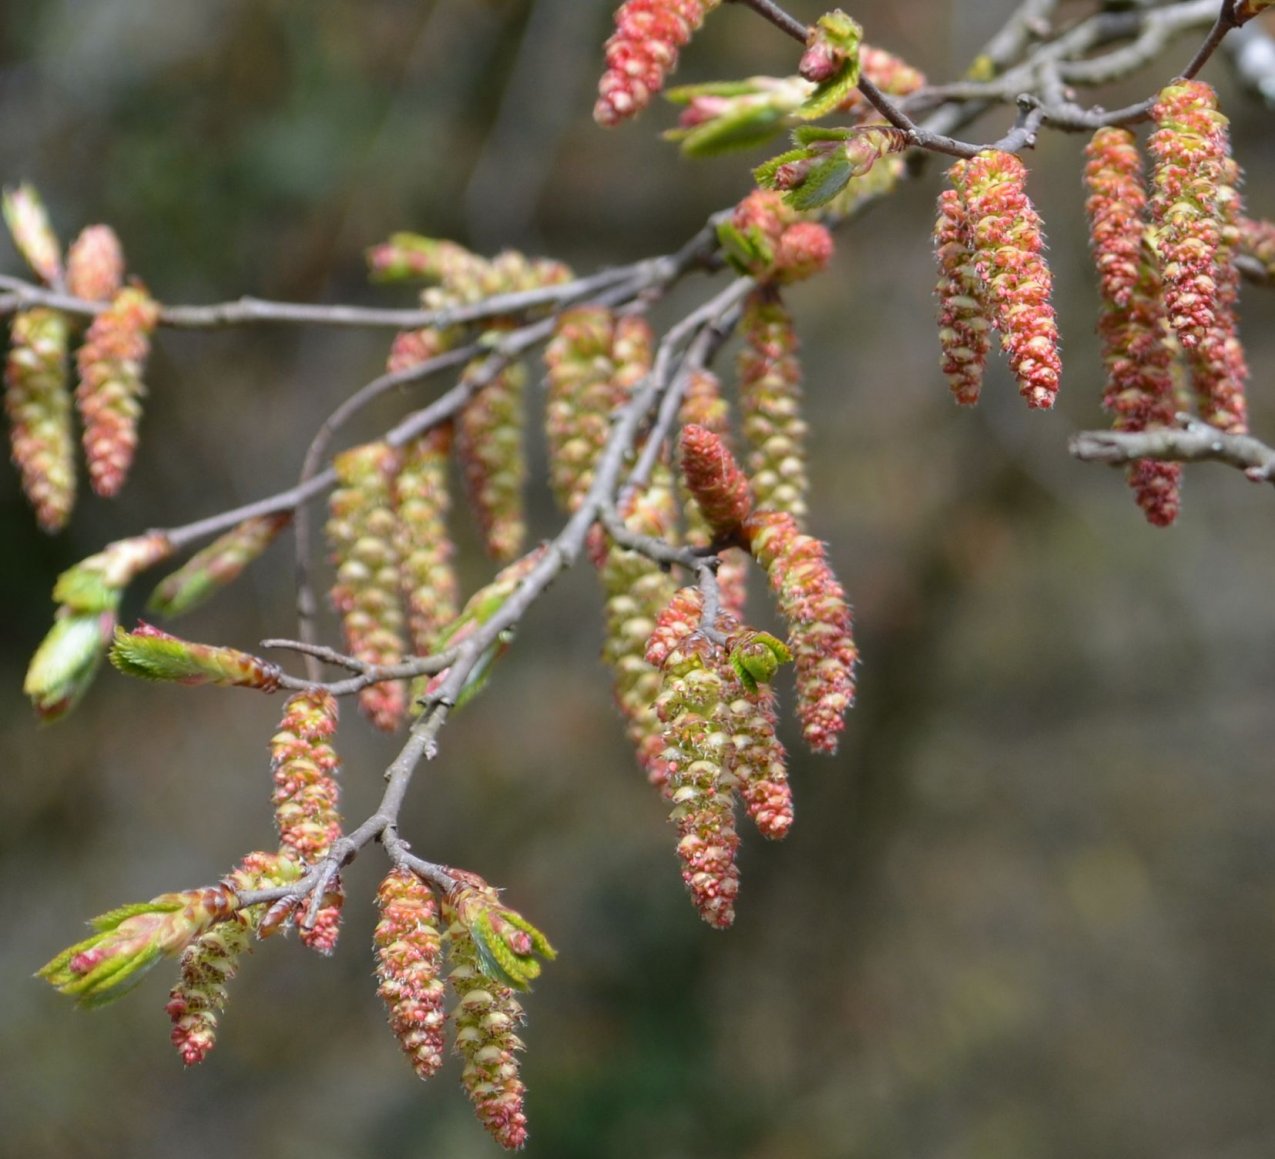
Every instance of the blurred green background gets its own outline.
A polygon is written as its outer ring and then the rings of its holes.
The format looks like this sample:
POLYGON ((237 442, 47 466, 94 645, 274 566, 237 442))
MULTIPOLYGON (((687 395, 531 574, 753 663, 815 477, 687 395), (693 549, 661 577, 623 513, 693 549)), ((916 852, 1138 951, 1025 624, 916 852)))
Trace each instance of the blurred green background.
MULTIPOLYGON (((1275 768, 1275 506, 1270 492, 1217 465, 1189 469, 1180 524, 1166 533, 1143 523, 1119 474, 1068 459, 1068 434, 1104 423, 1079 185, 1081 139, 1048 134, 1028 157, 1052 244, 1067 368, 1057 412, 1027 414, 999 367, 977 412, 953 408, 936 366, 929 229, 939 164, 841 236, 834 270, 793 293, 808 363, 815 525, 855 603, 863 656, 860 699, 837 759, 794 758, 798 824, 782 846, 746 840, 738 924, 725 936, 702 926, 684 897, 664 808, 633 767, 599 664, 598 596, 585 569, 562 580, 533 614, 489 691, 447 727, 440 759, 420 771, 402 826, 419 853, 479 870, 550 934, 562 954, 528 1001, 529 1155, 559 1159, 1124 1157, 1246 1159, 1275 1154, 1275 768)), ((55 573, 115 537, 192 518, 287 486, 322 415, 381 367, 387 335, 260 329, 158 338, 138 468, 119 502, 84 499, 66 535, 41 537, 7 467, 0 474, 0 915, 0 1153, 31 1159, 242 1155, 462 1159, 496 1153, 456 1085, 456 1065, 422 1086, 385 1030, 370 970, 371 895, 384 866, 373 849, 348 872, 347 928, 335 959, 321 962, 292 940, 261 947, 235 984, 217 1051, 185 1075, 167 1042, 166 967, 125 1002, 86 1015, 30 976, 96 912, 209 880, 272 839, 265 749, 280 703, 233 692, 140 687, 107 672, 73 718, 40 731, 19 691, 26 659, 47 628, 55 573)), ((583 270, 675 249, 711 212, 744 194, 753 157, 689 164, 657 139, 667 110, 606 134, 589 119, 611 0, 254 0, 43 0, 0 6, 0 179, 38 184, 65 239, 91 220, 115 224, 136 271, 164 302, 207 302, 241 295, 408 305, 408 296, 365 286, 361 249, 400 228, 453 237, 486 252, 509 244, 564 258, 583 270)), ((939 80, 954 79, 1011 6, 1002 0, 897 4, 850 5, 873 42, 901 53, 939 80)), ((184 621, 187 635, 245 646, 291 629, 289 548, 281 545, 230 594, 184 621)), ((684 60, 685 81, 791 70, 795 53, 747 11, 722 10, 684 60)), ((1275 136, 1269 111, 1237 91, 1220 59, 1205 74, 1223 89, 1254 215, 1275 215, 1275 136)), ((1245 291, 1255 432, 1274 432, 1275 292, 1245 291)), ((349 816, 372 809, 393 744, 348 713, 340 738, 349 816)), ((1148 94, 1189 56, 1182 42, 1160 64, 1101 96, 1111 106, 1148 94)), ((348 438, 369 437, 411 402, 406 396, 378 406, 348 438)), ((536 534, 551 534, 555 519, 540 486, 533 496, 536 534)), ((480 584, 487 566, 469 550, 466 578, 480 584)), ((1004 112, 970 134, 998 137, 1004 112)), ((811 20, 822 6, 793 0, 792 12, 811 20)))

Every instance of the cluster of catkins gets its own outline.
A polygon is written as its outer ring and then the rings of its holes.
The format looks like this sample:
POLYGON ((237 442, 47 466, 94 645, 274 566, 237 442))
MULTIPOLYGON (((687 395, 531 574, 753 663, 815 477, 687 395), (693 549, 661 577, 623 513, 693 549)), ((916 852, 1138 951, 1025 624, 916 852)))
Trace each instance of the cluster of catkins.
MULTIPOLYGON (((1102 304, 1098 325, 1108 377, 1103 401, 1119 430, 1138 431, 1172 426, 1177 412, 1189 407, 1192 394, 1201 419, 1229 433, 1246 431, 1245 383, 1249 375, 1237 331, 1238 253, 1259 256, 1263 225, 1242 218, 1238 167, 1231 155, 1226 121, 1209 84, 1185 80, 1164 88, 1151 112, 1155 127, 1147 144, 1153 160, 1149 189, 1135 135, 1123 128, 1098 129, 1087 147, 1085 177, 1091 246, 1097 270, 1102 304)), ((964 405, 977 402, 992 331, 996 331, 1029 406, 1052 407, 1059 381, 1058 331, 1050 299, 1051 285, 1040 221, 1025 192, 1026 169, 1014 155, 989 150, 950 168, 951 189, 941 193, 934 236, 938 261, 942 365, 955 399, 964 405)), ((1172 523, 1179 509, 1180 464, 1142 461, 1131 466, 1128 478, 1147 520, 1160 527, 1172 523)))
POLYGON ((462 1059, 462 1083, 482 1124, 506 1149, 521 1149, 528 1136, 517 1053, 525 1046, 517 1033, 525 1017, 516 992, 526 990, 542 968, 536 956, 552 959, 556 954, 542 933, 514 911, 501 905, 496 891, 474 873, 448 869, 451 885, 440 895, 409 869, 394 869, 381 883, 377 898, 380 915, 374 934, 379 994, 387 1005, 390 1026, 417 1074, 427 1080, 442 1066, 448 1020, 444 977, 456 1001, 450 1015, 455 1049, 462 1059))
MULTIPOLYGON (((629 532, 674 544, 680 534, 689 546, 719 558, 710 607, 700 587, 678 589, 666 569, 636 547, 596 537, 592 552, 606 596, 606 661, 613 671, 616 699, 643 768, 671 805, 685 882, 699 914, 718 929, 733 921, 736 888, 734 802, 737 794, 765 837, 784 837, 793 817, 784 750, 775 733, 775 698, 769 682, 781 664, 796 659, 799 716, 806 741, 816 751, 833 752, 852 696, 855 655, 849 607, 818 542, 803 531, 808 487, 796 339, 782 297, 782 285, 822 269, 832 250, 825 227, 801 220, 775 193, 757 192, 744 199, 722 233, 733 262, 758 280, 742 312, 743 345, 736 368, 739 424, 747 450, 745 473, 728 447, 731 408, 715 375, 702 366, 689 366, 678 381, 682 394, 677 487, 671 465, 658 457, 645 484, 623 497, 619 514, 629 532), (765 570, 790 633, 787 643, 743 626, 746 573, 750 558, 765 570)), ((645 321, 592 306, 564 312, 546 352, 548 441, 556 496, 565 509, 574 510, 587 492, 609 432, 609 418, 651 367, 651 334, 645 321)))
MULTIPOLYGON (((347 652, 367 665, 390 666, 412 654, 427 655, 441 645, 440 632, 457 621, 457 586, 452 565, 453 548, 446 521, 450 506, 449 461, 455 451, 472 509, 490 554, 499 561, 515 560, 524 545, 523 489, 526 473, 523 442, 526 423, 525 367, 486 355, 474 358, 462 372, 460 381, 474 392, 454 418, 400 446, 383 441, 352 448, 334 459, 338 485, 331 497, 327 535, 337 573, 330 600, 341 616, 347 652)), ((570 271, 558 262, 529 260, 512 250, 487 260, 451 243, 402 233, 368 253, 373 276, 379 280, 421 279, 437 283, 422 293, 423 305, 436 310, 472 303, 498 294, 529 290, 568 280, 570 271)), ((391 372, 411 372, 466 341, 466 330, 456 325, 404 332, 395 339, 387 365, 391 372)), ((424 683, 409 691, 403 681, 387 680, 368 686, 360 695, 360 707, 376 726, 391 731, 404 722, 410 701, 425 691, 424 683)), ((506 325, 497 320, 485 323, 494 338, 506 325)))
MULTIPOLYGON (((483 1126, 508 1150, 523 1147, 527 1134, 517 1053, 524 1047, 516 1032, 525 1019, 516 991, 525 991, 541 971, 540 958, 552 959, 556 952, 538 929, 500 902, 496 891, 476 874, 449 868, 438 875, 445 886, 438 893, 411 869, 395 868, 383 879, 376 898, 380 916, 373 937, 379 995, 385 1003, 390 1027, 420 1077, 430 1077, 442 1066, 446 1024, 452 1022, 454 1047, 462 1060, 461 1081, 483 1126), (455 998, 451 1012, 446 1009, 444 976, 455 998)), ((217 886, 160 895, 150 901, 124 906, 93 919, 91 936, 59 953, 38 972, 57 989, 85 1006, 101 1006, 128 991, 163 958, 179 957, 179 976, 166 1005, 173 1043, 187 1066, 201 1062, 215 1046, 218 1019, 244 954, 279 925, 280 904, 240 904, 244 893, 296 882, 301 873, 286 845, 279 853, 252 852, 217 886)))
POLYGON ((122 487, 134 457, 144 387, 142 375, 160 309, 139 284, 124 285, 124 256, 117 236, 107 225, 86 226, 64 256, 41 200, 29 185, 5 192, 2 211, 17 249, 46 287, 101 306, 83 336, 76 354, 79 386, 70 390, 69 349, 77 328, 76 318, 41 305, 14 315, 4 378, 5 409, 10 427, 11 454, 40 526, 47 532, 59 531, 70 517, 76 492, 72 399, 82 422, 82 442, 90 483, 96 495, 112 498, 122 487))

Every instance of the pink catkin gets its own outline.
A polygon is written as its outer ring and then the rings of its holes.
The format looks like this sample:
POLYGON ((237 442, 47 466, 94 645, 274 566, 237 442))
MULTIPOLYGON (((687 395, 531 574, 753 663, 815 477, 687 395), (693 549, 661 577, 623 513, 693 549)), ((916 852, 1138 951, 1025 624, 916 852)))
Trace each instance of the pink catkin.
POLYGON ((599 94, 593 113, 596 123, 609 127, 638 114, 663 87, 665 79, 676 67, 679 50, 687 44, 708 13, 719 5, 720 0, 627 0, 615 13, 615 31, 605 45, 606 70, 599 83, 599 94))
POLYGON ((939 335, 942 358, 941 365, 956 403, 968 406, 976 404, 980 396, 985 366, 990 346, 991 323, 981 281, 974 268, 969 244, 966 212, 959 194, 954 190, 944 190, 939 195, 937 219, 933 235, 940 277, 935 290, 939 300, 939 335))
POLYGON ((999 151, 986 151, 954 165, 948 173, 964 204, 966 238, 993 324, 1001 335, 1001 345, 1018 380, 1020 392, 1031 408, 1052 408, 1060 381, 1059 337, 1052 301, 1052 276, 1043 255, 1044 241, 1040 219, 1026 193, 1026 170, 1019 157, 999 151))
MULTIPOLYGON (((392 665, 402 660, 405 651, 400 586, 398 520, 394 507, 393 482, 402 465, 402 454, 384 443, 371 443, 344 451, 334 461, 339 484, 330 497, 326 532, 337 572, 329 599, 341 618, 347 649, 357 659, 373 665, 392 665)), ((392 732, 405 719, 407 705, 406 687, 400 679, 373 683, 359 693, 359 707, 376 727, 392 732)))
POLYGON ((389 1025, 417 1074, 423 1079, 433 1076, 442 1064, 445 1044, 445 989, 441 976, 441 939, 438 904, 430 888, 409 871, 395 868, 382 882, 376 898, 380 913, 373 940, 377 963, 378 993, 386 1005, 389 1025))
POLYGON ((702 426, 692 424, 683 428, 680 440, 681 469, 688 489, 696 501, 714 537, 725 540, 737 536, 741 524, 751 511, 753 502, 748 481, 721 437, 702 426))
POLYGON ((77 354, 79 381, 75 399, 84 425, 83 442, 90 482, 94 491, 103 498, 117 495, 131 466, 138 440, 137 430, 144 388, 141 376, 150 350, 150 336, 159 318, 159 307, 142 288, 130 287, 120 291, 105 311, 95 318, 77 354))
MULTIPOLYGON (((287 701, 279 728, 270 743, 274 787, 272 797, 282 853, 305 866, 319 859, 342 833, 338 808, 340 791, 336 776, 340 762, 330 742, 336 728, 338 711, 336 699, 324 690, 298 692, 287 701)), ((337 939, 343 894, 338 881, 326 897, 313 927, 299 929, 302 942, 324 955, 332 953, 337 939)))
POLYGON ((1217 108, 1216 93, 1203 81, 1187 81, 1165 87, 1151 113, 1158 127, 1147 142, 1155 160, 1150 210, 1169 321, 1187 355, 1202 419, 1224 430, 1240 434, 1248 429, 1244 389, 1249 372, 1238 337, 1235 310, 1238 294, 1238 278, 1232 254, 1242 235, 1238 168, 1231 157, 1227 118, 1217 108))
POLYGON ((789 643, 796 666, 798 698, 797 710, 806 743, 814 752, 835 753, 846 713, 854 701, 854 669, 858 656, 852 635, 852 614, 843 590, 827 562, 823 543, 800 532, 792 517, 784 513, 757 512, 744 523, 752 554, 766 570, 782 615, 789 627, 789 643))
MULTIPOLYGON (((1103 405, 1113 414, 1116 430, 1138 431, 1172 425, 1177 407, 1173 374, 1174 353, 1170 347, 1159 273, 1151 261, 1145 238, 1147 195, 1142 179, 1142 164, 1133 135, 1124 129, 1105 128, 1098 131, 1087 147, 1085 176, 1091 247, 1099 276, 1102 306, 1098 325, 1108 376, 1103 405)), ((1138 503, 1150 523, 1157 526, 1171 525, 1180 509, 1181 464, 1142 460, 1132 465, 1127 476, 1138 503)))

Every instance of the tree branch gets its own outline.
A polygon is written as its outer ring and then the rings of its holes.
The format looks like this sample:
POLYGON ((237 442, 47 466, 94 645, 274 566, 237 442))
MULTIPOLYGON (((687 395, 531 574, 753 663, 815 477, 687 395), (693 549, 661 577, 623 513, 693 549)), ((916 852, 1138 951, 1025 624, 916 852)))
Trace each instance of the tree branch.
POLYGON ((1212 461, 1222 462, 1242 470, 1251 481, 1275 483, 1275 450, 1253 437, 1223 432, 1188 415, 1179 414, 1180 428, 1137 432, 1087 431, 1074 435, 1069 442, 1069 452, 1081 461, 1120 465, 1143 459, 1183 462, 1212 461))

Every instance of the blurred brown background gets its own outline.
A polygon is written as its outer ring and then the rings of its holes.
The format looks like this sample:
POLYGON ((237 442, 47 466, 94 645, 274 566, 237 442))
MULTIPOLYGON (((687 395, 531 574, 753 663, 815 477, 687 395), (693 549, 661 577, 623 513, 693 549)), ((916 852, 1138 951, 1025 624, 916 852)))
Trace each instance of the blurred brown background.
MULTIPOLYGON (((1103 423, 1079 185, 1081 138, 1047 135, 1028 162, 1052 243, 1067 367, 1058 411, 1028 415, 999 367, 976 413, 953 408, 936 367, 929 230, 939 164, 842 235, 832 273, 794 293, 808 364, 817 530, 855 602, 863 655, 860 701, 837 759, 794 758, 798 824, 786 844, 745 843, 738 927, 723 936, 700 924, 683 895, 664 809, 633 768, 599 664, 593 577, 567 576, 534 613, 487 693, 457 718, 413 790, 403 830, 422 854, 480 870, 550 934, 562 953, 528 1002, 530 1154, 558 1159, 1247 1158, 1275 1155, 1275 768, 1275 497, 1222 466, 1189 469, 1179 527, 1159 532, 1143 523, 1119 474, 1069 460, 1067 435, 1103 423)), ((68 534, 51 541, 38 534, 9 468, 0 472, 0 914, 0 1152, 29 1159, 238 1155, 462 1159, 494 1153, 449 1070, 426 1086, 412 1076, 383 1025, 367 948, 380 855, 373 849, 349 873, 348 925, 336 958, 322 962, 291 941, 262 947, 235 983, 219 1046, 202 1068, 184 1075, 167 1042, 166 967, 118 1006, 82 1014, 30 975, 94 914, 126 901, 214 880, 246 851, 272 843, 265 749, 280 703, 233 692, 140 687, 106 672, 75 716, 39 731, 19 691, 24 663, 46 628, 55 573, 117 536, 189 519, 288 485, 316 422, 382 364, 386 335, 261 329, 159 338, 137 474, 117 504, 83 500, 68 534)), ((0 178, 38 184, 65 238, 95 219, 117 226, 136 271, 165 302, 207 302, 239 295, 408 304, 364 283, 361 248, 400 228, 562 256, 582 270, 676 248, 711 212, 746 192, 750 157, 686 163, 657 139, 665 109, 608 135, 588 119, 611 0, 311 0, 44 0, 0 6, 0 178)), ((956 78, 1010 3, 872 3, 851 5, 873 42, 902 53, 939 81, 956 78)), ((183 622, 186 634, 245 646, 291 629, 289 548, 279 547, 233 592, 183 622)), ((687 81, 791 70, 793 50, 747 11, 715 15, 678 77, 687 81)), ((1270 111, 1237 91, 1220 59, 1205 74, 1223 89, 1254 214, 1275 215, 1275 142, 1270 111)), ((1255 432, 1274 436, 1275 292, 1245 292, 1255 432)), ((347 713, 341 737, 349 815, 372 808, 393 745, 347 713)), ((1101 96, 1110 106, 1148 94, 1190 55, 1179 42, 1160 66, 1101 96)), ((407 403, 381 406, 349 438, 369 436, 407 403)), ((554 513, 536 489, 536 533, 551 533, 554 513)), ((467 578, 481 583, 486 566, 470 552, 467 578)), ((793 0, 793 13, 813 20, 821 5, 793 0)), ((971 132, 999 136, 1005 113, 971 132)))

